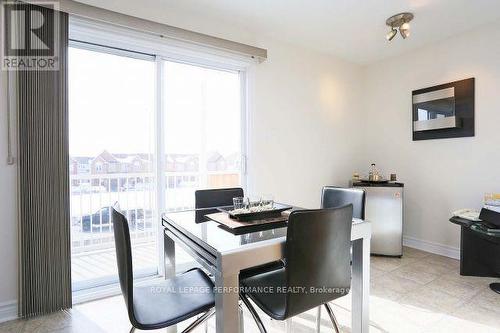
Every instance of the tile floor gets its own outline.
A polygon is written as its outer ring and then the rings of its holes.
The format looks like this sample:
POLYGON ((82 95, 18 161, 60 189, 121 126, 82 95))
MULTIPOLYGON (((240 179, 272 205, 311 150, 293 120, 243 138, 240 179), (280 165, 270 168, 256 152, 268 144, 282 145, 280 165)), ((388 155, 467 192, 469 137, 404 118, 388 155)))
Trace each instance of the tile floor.
MULTIPOLYGON (((370 310, 370 332, 382 333, 389 332, 430 332, 477 332, 500 333, 500 296, 489 290, 488 284, 496 279, 489 278, 465 277, 459 275, 459 261, 405 247, 403 259, 372 257, 372 268, 370 310)), ((128 332, 130 328, 122 298, 118 296, 75 306, 72 310, 27 320, 19 320, 0 324, 0 333, 37 333, 54 332, 97 333, 106 332, 117 333, 128 332)), ((350 296, 332 302, 334 311, 342 327, 342 332, 350 332, 350 296)), ((313 310, 293 319, 293 332, 315 332, 315 311, 313 310)), ((284 323, 275 321, 271 321, 262 315, 264 322, 270 333, 284 332, 284 323)), ((245 312, 245 332, 258 332, 256 327, 249 314, 245 312)), ((333 332, 325 312, 322 312, 321 332, 333 332)), ((214 333, 214 320, 209 321, 209 331, 214 333)), ((201 328, 197 332, 204 332, 201 328)))

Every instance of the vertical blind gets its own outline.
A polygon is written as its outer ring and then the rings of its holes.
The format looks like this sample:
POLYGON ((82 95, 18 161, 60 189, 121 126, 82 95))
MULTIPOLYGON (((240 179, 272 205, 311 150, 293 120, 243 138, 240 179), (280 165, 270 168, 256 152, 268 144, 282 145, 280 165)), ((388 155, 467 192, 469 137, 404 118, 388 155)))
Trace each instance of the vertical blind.
MULTIPOLYGON (((51 71, 31 70, 17 72, 18 155, 19 184, 19 254, 20 258, 19 273, 19 308, 20 316, 25 317, 47 313, 71 307, 71 268, 70 233, 69 176, 67 79, 68 17, 66 13, 53 12, 52 18, 58 14, 57 23, 59 46, 56 50, 60 69, 51 71)), ((41 35, 53 33, 49 23, 36 32, 41 35)), ((45 18, 51 18, 48 8, 36 7, 43 12, 45 18)))

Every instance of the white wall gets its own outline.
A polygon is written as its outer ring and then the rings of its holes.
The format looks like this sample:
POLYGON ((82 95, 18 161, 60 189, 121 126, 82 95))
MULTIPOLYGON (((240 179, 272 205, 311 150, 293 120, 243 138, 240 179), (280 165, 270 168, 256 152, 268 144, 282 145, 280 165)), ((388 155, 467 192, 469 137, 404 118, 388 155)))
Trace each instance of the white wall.
POLYGON ((17 297, 17 241, 18 237, 16 220, 17 216, 16 193, 17 182, 15 166, 7 165, 7 99, 6 82, 7 78, 5 72, 0 72, 0 173, 0 212, 1 216, 0 225, 0 263, 1 267, 0 280, 0 318, 3 312, 9 317, 12 313, 12 306, 17 297))
POLYGON ((362 142, 356 130, 361 120, 361 102, 359 98, 361 91, 361 71, 359 66, 289 45, 274 42, 265 44, 269 52, 269 59, 258 66, 250 73, 251 93, 250 101, 254 102, 250 109, 250 143, 249 158, 250 192, 274 194, 276 200, 292 203, 309 208, 319 208, 321 188, 325 185, 346 185, 355 165, 359 164, 362 142))
POLYGON ((404 235, 408 237, 442 245, 441 250, 447 251, 459 247, 459 228, 447 221, 451 211, 461 208, 481 208, 484 192, 500 192, 500 186, 500 30, 497 23, 410 53, 367 66, 365 74, 365 139, 366 145, 363 168, 375 161, 386 173, 395 172, 405 184, 406 207, 404 235), (412 142, 411 109, 411 91, 418 89, 472 77, 476 77, 475 112, 475 137, 412 142))

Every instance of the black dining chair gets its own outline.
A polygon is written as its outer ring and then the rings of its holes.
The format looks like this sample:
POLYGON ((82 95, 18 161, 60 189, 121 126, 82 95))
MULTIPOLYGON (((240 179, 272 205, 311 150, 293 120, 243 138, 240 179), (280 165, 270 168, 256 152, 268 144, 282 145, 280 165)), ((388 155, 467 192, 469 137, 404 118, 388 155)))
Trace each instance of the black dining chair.
POLYGON ((209 189, 199 190, 195 191, 195 209, 210 208, 224 206, 233 206, 233 198, 238 197, 244 197, 244 192, 242 188, 219 188, 217 189, 209 189))
MULTIPOLYGON (((195 191, 195 209, 211 208, 225 206, 233 206, 233 198, 238 197, 244 197, 244 192, 242 188, 220 188, 216 189, 207 189, 195 191)), ((241 278, 257 274, 270 270, 280 268, 283 266, 281 261, 275 261, 243 270, 239 273, 241 278)), ((197 221, 203 221, 202 217, 207 213, 204 211, 199 211, 197 214, 197 221)))
POLYGON ((151 330, 165 328, 201 314, 201 315, 182 332, 190 332, 211 317, 215 313, 214 304, 213 283, 203 271, 197 268, 187 271, 172 278, 154 284, 134 286, 131 243, 128 222, 125 216, 113 208, 112 217, 120 286, 126 305, 129 319, 132 325, 131 333, 136 329, 151 330), (186 289, 191 291, 185 294, 186 289))
POLYGON ((242 292, 240 296, 254 318, 261 333, 266 331, 264 325, 249 300, 250 299, 264 312, 275 320, 285 320, 319 306, 324 305, 330 317, 335 331, 339 333, 339 325, 328 302, 348 294, 350 288, 351 278, 350 255, 353 206, 350 204, 339 208, 312 210, 300 210, 292 212, 289 217, 285 250, 286 265, 282 268, 242 279, 240 283, 242 292))
POLYGON ((321 208, 333 208, 343 206, 349 204, 353 204, 353 217, 365 220, 365 209, 366 195, 364 189, 350 188, 346 188, 331 186, 325 186, 322 191, 321 208))

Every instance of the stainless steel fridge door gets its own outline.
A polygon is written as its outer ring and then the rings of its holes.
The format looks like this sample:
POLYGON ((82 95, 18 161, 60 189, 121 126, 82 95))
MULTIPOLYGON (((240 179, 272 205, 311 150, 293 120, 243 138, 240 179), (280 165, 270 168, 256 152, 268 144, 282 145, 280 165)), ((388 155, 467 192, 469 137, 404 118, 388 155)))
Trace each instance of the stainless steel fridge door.
POLYGON ((366 206, 365 210, 366 220, 370 221, 372 226, 371 251, 372 254, 395 256, 402 256, 402 250, 403 214, 403 187, 365 187, 366 195, 366 206))

